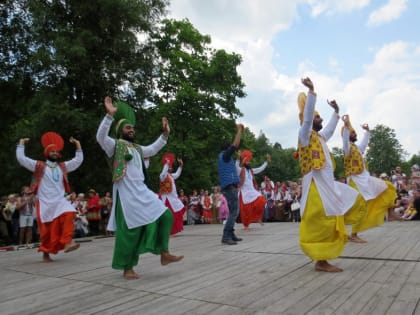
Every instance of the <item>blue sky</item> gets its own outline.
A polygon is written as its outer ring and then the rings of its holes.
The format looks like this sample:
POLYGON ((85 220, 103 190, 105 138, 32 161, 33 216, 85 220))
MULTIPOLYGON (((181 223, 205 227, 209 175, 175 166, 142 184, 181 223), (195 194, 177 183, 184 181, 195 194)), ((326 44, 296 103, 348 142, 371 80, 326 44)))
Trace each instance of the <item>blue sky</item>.
MULTIPOLYGON (((244 60, 238 70, 246 86, 247 97, 238 101, 237 105, 244 115, 240 120, 257 135, 262 131, 272 143, 279 142, 284 148, 296 146, 298 126, 296 98, 298 93, 306 89, 300 84, 300 78, 308 76, 314 81, 318 95, 317 108, 325 120, 329 118, 331 111, 325 99, 337 99, 342 114, 349 114, 354 127, 367 122, 372 129, 378 124, 383 124, 395 130, 397 138, 408 153, 407 158, 420 152, 420 141, 417 135, 420 101, 420 1, 416 0, 172 0, 169 16, 177 19, 188 18, 201 33, 211 35, 213 47, 239 53, 244 60)), ((341 147, 340 133, 338 129, 331 141, 330 146, 341 147)), ((362 133, 361 128, 356 128, 357 132, 362 133)))

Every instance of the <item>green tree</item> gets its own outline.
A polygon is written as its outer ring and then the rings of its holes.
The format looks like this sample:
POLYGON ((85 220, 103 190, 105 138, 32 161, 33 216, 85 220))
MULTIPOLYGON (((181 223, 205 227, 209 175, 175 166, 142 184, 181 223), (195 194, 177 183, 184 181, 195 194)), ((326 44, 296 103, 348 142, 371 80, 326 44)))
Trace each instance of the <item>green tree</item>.
POLYGON ((383 172, 388 173, 398 165, 402 163, 405 153, 397 138, 394 130, 386 126, 379 124, 371 131, 369 146, 366 156, 366 160, 369 166, 369 172, 379 174, 383 172))
MULTIPOLYGON (((71 134, 79 139, 85 152, 85 159, 81 168, 72 176, 76 177, 72 182, 79 191, 93 185, 99 190, 108 190, 110 186, 109 174, 103 153, 96 142, 94 135, 100 119, 104 112, 102 102, 105 95, 127 99, 138 109, 151 94, 155 54, 153 46, 148 39, 148 35, 156 28, 168 2, 164 0, 95 0, 91 1, 69 0, 64 1, 28 0, 7 1, 0 3, 0 32, 2 39, 0 46, 0 91, 2 98, 2 123, 0 127, 0 163, 7 166, 3 170, 3 180, 0 185, 0 191, 18 191, 21 186, 29 182, 29 174, 15 163, 10 163, 10 158, 14 155, 15 145, 19 137, 28 137, 32 139, 26 151, 33 158, 42 159, 39 148, 39 139, 44 131, 53 130, 61 133, 66 140, 71 134)), ((70 146, 64 157, 71 157, 70 146)))
MULTIPOLYGON (((236 132, 235 119, 242 115, 235 103, 237 98, 246 96, 243 90, 244 85, 241 78, 236 71, 241 62, 240 56, 236 54, 230 54, 222 50, 215 50, 210 47, 211 41, 209 36, 200 34, 188 20, 179 21, 171 20, 164 20, 161 27, 152 36, 153 42, 157 49, 159 60, 155 61, 156 66, 155 81, 155 94, 151 104, 151 110, 148 117, 155 125, 159 124, 160 119, 163 115, 169 117, 172 128, 170 141, 165 149, 183 158, 185 165, 183 174, 178 180, 177 186, 184 188, 188 193, 194 188, 209 188, 218 183, 216 164, 216 158, 223 141, 232 141, 236 132)), ((152 163, 151 168, 152 177, 156 179, 161 167, 160 163, 152 163)), ((158 180, 151 186, 156 188, 158 180)))

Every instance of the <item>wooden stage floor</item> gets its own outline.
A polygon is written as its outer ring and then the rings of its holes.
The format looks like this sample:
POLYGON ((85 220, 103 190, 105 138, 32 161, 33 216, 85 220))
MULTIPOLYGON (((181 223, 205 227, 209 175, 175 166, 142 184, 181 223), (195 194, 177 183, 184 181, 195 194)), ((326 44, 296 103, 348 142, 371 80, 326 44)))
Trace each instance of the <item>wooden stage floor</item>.
POLYGON ((327 314, 420 314, 420 222, 387 222, 382 226, 359 235, 369 241, 365 244, 348 243, 342 257, 331 262, 342 268, 345 272, 333 274, 314 271, 313 264, 301 251, 298 242, 298 223, 280 223, 252 224, 250 231, 243 231, 241 225, 236 226, 238 236, 245 238, 237 246, 221 245, 222 225, 204 225, 186 226, 181 234, 171 239, 171 253, 186 255, 182 262, 161 267, 159 257, 150 254, 142 255, 136 269, 141 275, 141 279, 129 281, 123 279, 122 272, 110 268, 114 238, 100 238, 82 243, 80 249, 74 252, 56 255, 53 263, 41 263, 41 254, 32 249, 0 253, 0 314, 120 314, 327 314))

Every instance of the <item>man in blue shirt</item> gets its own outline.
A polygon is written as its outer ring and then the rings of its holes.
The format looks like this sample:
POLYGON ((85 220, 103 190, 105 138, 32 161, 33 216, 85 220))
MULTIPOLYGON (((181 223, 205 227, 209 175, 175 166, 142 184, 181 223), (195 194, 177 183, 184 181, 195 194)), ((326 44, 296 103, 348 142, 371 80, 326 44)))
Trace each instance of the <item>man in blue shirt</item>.
POLYGON ((222 244, 232 245, 236 245, 238 241, 243 240, 234 234, 234 225, 239 213, 238 191, 239 179, 234 161, 232 157, 233 154, 239 147, 242 132, 245 127, 240 123, 237 127, 237 131, 233 143, 228 142, 222 145, 221 150, 218 156, 218 169, 221 189, 223 194, 227 201, 229 209, 229 215, 224 227, 222 239, 222 244))

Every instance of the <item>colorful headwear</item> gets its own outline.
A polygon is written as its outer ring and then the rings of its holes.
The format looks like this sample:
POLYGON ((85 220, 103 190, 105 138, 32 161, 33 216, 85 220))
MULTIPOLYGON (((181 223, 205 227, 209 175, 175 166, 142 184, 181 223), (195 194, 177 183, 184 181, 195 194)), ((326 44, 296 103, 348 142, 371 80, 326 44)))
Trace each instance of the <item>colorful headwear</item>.
POLYGON ((241 159, 242 165, 243 165, 250 162, 251 161, 253 156, 252 157, 252 152, 248 150, 243 150, 241 153, 241 159))
MULTIPOLYGON (((347 116, 348 122, 348 126, 350 133, 350 134, 354 131, 355 133, 355 130, 352 125, 348 114, 347 116)), ((343 135, 344 131, 344 125, 341 130, 341 135, 343 135)))
POLYGON ((54 132, 47 132, 42 135, 41 139, 41 143, 44 149, 44 156, 48 158, 50 151, 55 151, 59 152, 63 149, 64 145, 64 141, 62 137, 58 134, 54 132))
MULTIPOLYGON (((305 108, 307 96, 306 95, 304 92, 300 92, 302 93, 299 93, 297 101, 298 103, 299 113, 299 117, 300 123, 302 126, 303 120, 304 110, 305 108)), ((318 115, 320 114, 316 111, 314 111, 314 117, 318 115)))
POLYGON ((173 153, 165 153, 162 157, 162 165, 165 165, 169 160, 169 165, 171 168, 175 160, 175 157, 173 153))
POLYGON ((114 115, 114 124, 112 130, 115 134, 116 137, 119 138, 121 134, 122 130, 125 125, 131 125, 135 126, 136 119, 134 111, 131 106, 126 103, 121 101, 117 101, 116 104, 117 110, 114 115))

